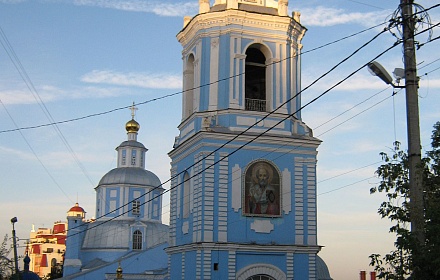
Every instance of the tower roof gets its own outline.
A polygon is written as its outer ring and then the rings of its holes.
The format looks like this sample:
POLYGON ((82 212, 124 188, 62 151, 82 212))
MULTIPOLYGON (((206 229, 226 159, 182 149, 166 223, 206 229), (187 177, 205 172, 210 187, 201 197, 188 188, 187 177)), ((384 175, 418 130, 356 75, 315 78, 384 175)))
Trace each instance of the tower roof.
POLYGON ((122 184, 135 185, 149 187, 157 187, 161 185, 161 181, 155 174, 150 171, 146 170, 142 168, 126 167, 121 167, 113 169, 103 176, 98 185, 98 186, 105 185, 122 184))
POLYGON ((81 207, 80 207, 78 203, 74 203, 76 204, 72 207, 70 209, 68 212, 80 212, 85 213, 84 209, 81 207))

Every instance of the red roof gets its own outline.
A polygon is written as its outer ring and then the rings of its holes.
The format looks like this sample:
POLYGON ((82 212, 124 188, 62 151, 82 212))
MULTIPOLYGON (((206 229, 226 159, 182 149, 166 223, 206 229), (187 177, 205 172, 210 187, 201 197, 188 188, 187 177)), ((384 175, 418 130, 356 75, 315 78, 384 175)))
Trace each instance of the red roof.
POLYGON ((59 223, 61 224, 55 224, 53 228, 53 232, 54 234, 61 233, 65 233, 65 224, 59 223))
POLYGON ((69 212, 73 211, 77 212, 81 212, 85 213, 84 209, 82 207, 81 208, 77 202, 75 205, 75 206, 72 207, 69 211, 69 212))

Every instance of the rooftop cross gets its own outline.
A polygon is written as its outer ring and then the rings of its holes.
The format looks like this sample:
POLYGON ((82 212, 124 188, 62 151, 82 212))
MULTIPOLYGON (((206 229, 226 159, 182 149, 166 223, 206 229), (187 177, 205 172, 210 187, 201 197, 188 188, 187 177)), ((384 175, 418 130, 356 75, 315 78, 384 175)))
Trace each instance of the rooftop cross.
POLYGON ((139 108, 135 107, 135 102, 133 102, 133 105, 128 108, 132 111, 131 112, 132 119, 134 119, 136 109, 137 111, 138 109, 139 108))

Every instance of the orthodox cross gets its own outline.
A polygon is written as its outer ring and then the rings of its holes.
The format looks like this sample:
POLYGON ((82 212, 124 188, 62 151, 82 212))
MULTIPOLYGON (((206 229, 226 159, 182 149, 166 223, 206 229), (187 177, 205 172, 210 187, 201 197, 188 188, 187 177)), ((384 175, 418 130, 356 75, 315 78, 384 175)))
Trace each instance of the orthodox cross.
POLYGON ((134 119, 136 109, 137 111, 138 109, 139 108, 135 107, 135 102, 133 102, 133 105, 128 108, 132 111, 131 112, 132 119, 134 119))

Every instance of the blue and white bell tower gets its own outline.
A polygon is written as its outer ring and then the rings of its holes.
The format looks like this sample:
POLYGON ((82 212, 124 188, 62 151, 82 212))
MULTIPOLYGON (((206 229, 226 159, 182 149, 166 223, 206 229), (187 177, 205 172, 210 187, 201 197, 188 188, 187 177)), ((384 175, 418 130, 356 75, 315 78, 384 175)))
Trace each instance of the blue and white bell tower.
POLYGON ((318 252, 320 248, 317 243, 316 158, 320 140, 313 137, 311 129, 301 120, 300 65, 301 40, 306 30, 300 23, 299 13, 287 14, 287 0, 216 0, 212 7, 209 0, 199 0, 199 14, 184 19, 184 28, 176 35, 183 48, 183 92, 182 120, 179 126, 180 134, 176 138, 174 148, 169 154, 171 158, 171 189, 170 247, 166 249, 170 259, 170 279, 264 279, 317 279, 318 252))

